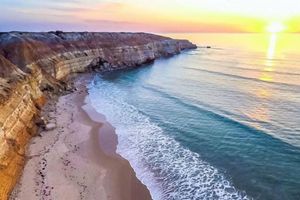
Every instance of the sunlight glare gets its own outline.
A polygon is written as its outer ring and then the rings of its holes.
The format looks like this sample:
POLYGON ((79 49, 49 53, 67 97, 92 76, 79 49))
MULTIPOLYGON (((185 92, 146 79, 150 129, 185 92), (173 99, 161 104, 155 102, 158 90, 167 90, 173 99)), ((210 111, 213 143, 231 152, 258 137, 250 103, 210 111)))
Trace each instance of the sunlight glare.
POLYGON ((273 33, 270 38, 269 46, 267 54, 267 58, 270 60, 272 60, 274 57, 276 47, 277 39, 277 35, 274 33, 273 33))
POLYGON ((276 33, 281 32, 285 30, 285 26, 281 23, 277 22, 274 22, 270 24, 267 28, 268 32, 272 33, 276 33))

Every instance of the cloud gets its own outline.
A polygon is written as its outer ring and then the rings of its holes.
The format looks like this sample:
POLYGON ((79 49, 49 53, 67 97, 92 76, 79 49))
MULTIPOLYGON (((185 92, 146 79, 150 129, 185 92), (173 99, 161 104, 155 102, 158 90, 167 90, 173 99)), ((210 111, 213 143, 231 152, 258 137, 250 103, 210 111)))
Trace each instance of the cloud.
POLYGON ((147 25, 139 23, 127 21, 108 20, 84 20, 85 24, 89 27, 90 30, 97 31, 140 31, 145 29, 147 25))
POLYGON ((97 10, 94 8, 88 8, 73 6, 75 7, 69 7, 53 6, 48 6, 47 9, 54 11, 64 12, 69 13, 86 12, 92 12, 97 10))
POLYGON ((50 2, 61 3, 66 3, 64 2, 73 3, 79 3, 83 1, 80 0, 46 0, 50 2))
POLYGON ((83 20, 88 23, 101 24, 123 24, 130 25, 128 24, 132 25, 136 25, 141 23, 130 22, 128 21, 123 21, 107 20, 93 20, 87 19, 89 20, 83 20))
MULTIPOLYGON (((240 0, 205 0, 201 1, 197 0, 188 0, 184 1, 180 0, 153 0, 149 1, 133 0, 25 0, 1 0, 0 22, 10 22, 12 27, 19 27, 25 28, 28 24, 28 30, 38 28, 43 29, 42 23, 49 28, 53 28, 58 27, 63 30, 69 30, 72 26, 77 29, 83 30, 104 31, 132 31, 179 32, 203 32, 250 32, 262 30, 263 31, 266 25, 266 21, 258 18, 235 14, 235 12, 229 13, 222 13, 235 8, 244 8, 245 6, 240 2, 239 4, 233 3, 240 0), (226 8, 221 4, 216 4, 226 1, 230 8, 226 8), (213 12, 205 8, 215 8, 213 12), (18 26, 13 26, 15 22, 18 26)), ((298 30, 299 18, 288 23, 292 30, 298 30)), ((260 1, 254 0, 258 4, 260 1)), ((256 4, 247 2, 251 5, 256 4)))
POLYGON ((119 2, 108 2, 104 3, 98 4, 99 7, 97 8, 112 10, 117 10, 125 8, 128 4, 123 3, 119 2))

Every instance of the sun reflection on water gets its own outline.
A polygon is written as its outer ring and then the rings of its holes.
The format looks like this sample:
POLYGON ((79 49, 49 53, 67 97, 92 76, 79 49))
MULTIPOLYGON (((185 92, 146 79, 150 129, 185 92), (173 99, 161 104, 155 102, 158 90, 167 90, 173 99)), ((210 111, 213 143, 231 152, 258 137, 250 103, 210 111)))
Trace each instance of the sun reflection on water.
POLYGON ((267 54, 267 59, 272 60, 274 57, 275 51, 276 49, 277 35, 276 33, 273 33, 270 38, 268 51, 267 54))
MULTIPOLYGON (((276 48, 277 40, 277 35, 276 33, 272 33, 269 39, 268 47, 266 57, 264 64, 263 72, 260 75, 259 79, 263 81, 270 82, 274 81, 273 80, 273 72, 275 71, 274 67, 276 67, 274 59, 275 59, 276 48)), ((269 108, 265 105, 261 103, 255 106, 248 114, 251 118, 256 120, 259 121, 264 121, 264 122, 268 121, 270 117, 269 114, 269 108)), ((260 87, 262 88, 257 88, 255 91, 255 96, 260 99, 262 100, 260 101, 270 100, 272 97, 272 89, 268 87, 260 87)))
POLYGON ((264 64, 265 64, 264 70, 263 70, 262 74, 261 74, 259 79, 265 81, 269 82, 273 81, 273 77, 271 72, 275 71, 274 70, 274 60, 276 49, 277 38, 277 34, 276 33, 272 33, 272 34, 270 37, 267 53, 266 59, 264 64))

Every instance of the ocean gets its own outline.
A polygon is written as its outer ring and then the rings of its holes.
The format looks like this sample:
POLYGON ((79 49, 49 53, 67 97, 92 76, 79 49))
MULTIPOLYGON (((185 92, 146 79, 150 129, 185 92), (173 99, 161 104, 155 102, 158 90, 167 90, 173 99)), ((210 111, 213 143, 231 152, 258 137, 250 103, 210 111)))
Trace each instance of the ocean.
POLYGON ((90 99, 94 108, 105 115, 107 119, 116 129, 119 141, 117 151, 125 158, 129 160, 139 178, 149 189, 154 200, 235 199, 292 200, 300 199, 300 35, 290 34, 166 34, 174 38, 186 38, 197 44, 199 49, 186 51, 171 58, 161 59, 137 69, 110 73, 96 76, 88 86, 90 99), (208 45, 212 48, 204 48, 208 45))

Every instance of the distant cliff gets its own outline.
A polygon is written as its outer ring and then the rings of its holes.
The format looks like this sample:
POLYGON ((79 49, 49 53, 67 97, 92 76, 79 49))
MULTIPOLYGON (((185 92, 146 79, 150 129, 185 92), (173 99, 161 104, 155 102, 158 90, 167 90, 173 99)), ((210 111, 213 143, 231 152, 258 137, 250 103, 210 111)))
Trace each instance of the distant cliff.
POLYGON ((89 71, 97 71, 101 72, 136 67, 154 60, 157 58, 169 56, 180 53, 183 50, 196 48, 196 46, 186 40, 176 40, 169 38, 151 34, 141 33, 90 33, 86 32, 76 33, 66 33, 59 31, 54 32, 42 33, 26 33, 20 32, 0 33, 0 181, 0 199, 6 199, 12 188, 15 184, 19 176, 25 161, 25 151, 26 145, 30 139, 36 132, 36 120, 39 116, 39 111, 44 102, 44 91, 53 92, 66 89, 68 86, 65 81, 67 76, 73 73, 89 71))

